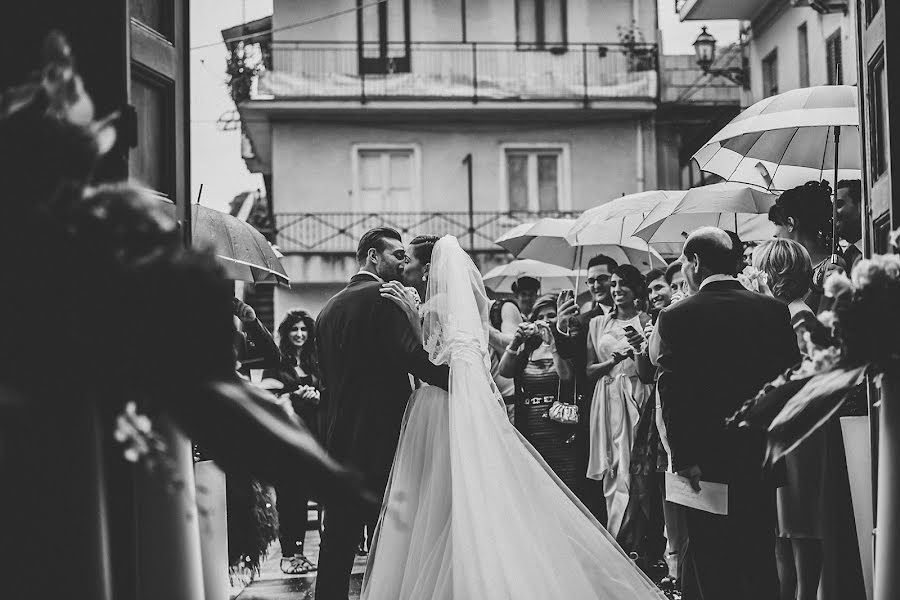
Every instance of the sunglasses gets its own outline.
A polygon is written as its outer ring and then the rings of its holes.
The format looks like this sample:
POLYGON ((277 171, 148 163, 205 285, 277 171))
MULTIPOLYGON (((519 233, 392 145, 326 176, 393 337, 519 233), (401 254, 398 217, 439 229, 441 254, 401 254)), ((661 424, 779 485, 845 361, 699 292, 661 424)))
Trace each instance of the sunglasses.
POLYGON ((602 275, 595 278, 590 277, 586 279, 587 285, 592 285, 598 282, 600 283, 604 283, 610 280, 610 275, 602 275))
POLYGON ((408 258, 406 253, 405 250, 397 250, 391 253, 391 255, 396 259, 399 261, 406 261, 408 258))

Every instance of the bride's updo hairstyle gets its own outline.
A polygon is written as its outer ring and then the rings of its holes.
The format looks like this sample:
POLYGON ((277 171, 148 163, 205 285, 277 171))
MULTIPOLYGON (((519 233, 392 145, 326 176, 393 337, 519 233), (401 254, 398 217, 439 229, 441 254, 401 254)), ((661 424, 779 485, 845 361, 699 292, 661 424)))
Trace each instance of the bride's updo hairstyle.
POLYGON ((410 246, 416 259, 420 261, 423 265, 431 263, 434 247, 440 238, 433 235, 418 235, 410 241, 410 246))

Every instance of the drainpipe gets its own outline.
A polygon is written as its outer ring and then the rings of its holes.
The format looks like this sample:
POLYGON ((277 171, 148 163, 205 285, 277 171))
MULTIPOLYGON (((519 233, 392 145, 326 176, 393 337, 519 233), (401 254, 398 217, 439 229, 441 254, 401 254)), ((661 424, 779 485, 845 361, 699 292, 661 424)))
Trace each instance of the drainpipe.
POLYGON ((641 192, 644 191, 645 182, 644 169, 644 142, 643 137, 644 133, 643 118, 638 118, 636 125, 636 182, 637 192, 641 192))

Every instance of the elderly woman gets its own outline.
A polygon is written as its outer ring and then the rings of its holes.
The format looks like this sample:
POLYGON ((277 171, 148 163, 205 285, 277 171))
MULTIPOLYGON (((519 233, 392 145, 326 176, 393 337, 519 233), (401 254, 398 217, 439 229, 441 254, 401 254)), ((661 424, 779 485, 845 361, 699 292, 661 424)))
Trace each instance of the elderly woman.
MULTIPOLYGON (((825 528, 826 473, 827 457, 825 427, 820 429, 784 459, 788 482, 777 491, 778 520, 776 550, 782 599, 812 600, 816 598, 822 573, 824 532, 825 528)), ((802 244, 788 239, 778 239, 764 243, 753 252, 753 266, 766 274, 768 291, 775 297, 788 305, 801 353, 806 351, 806 334, 816 337, 827 334, 809 306, 804 301, 811 285, 813 270, 809 253, 802 244)))
POLYGON ((614 536, 618 534, 629 498, 630 464, 631 449, 641 410, 650 394, 652 384, 643 383, 639 378, 634 358, 635 352, 626 339, 630 331, 641 332, 650 321, 650 317, 638 308, 646 295, 646 285, 640 272, 632 265, 622 265, 615 269, 610 281, 613 307, 609 314, 595 317, 590 321, 587 345, 587 375, 590 383, 596 382, 590 414, 590 449, 587 477, 603 482, 608 516, 607 528, 614 536))
POLYGON ((576 490, 581 478, 577 468, 577 448, 574 442, 575 425, 555 422, 548 418, 548 410, 557 399, 570 403, 574 401, 570 396, 573 373, 569 362, 558 355, 554 333, 557 314, 557 298, 551 294, 537 298, 528 322, 521 323, 501 358, 498 370, 500 375, 514 379, 517 391, 514 423, 516 427, 541 455, 558 477, 571 489, 576 490))

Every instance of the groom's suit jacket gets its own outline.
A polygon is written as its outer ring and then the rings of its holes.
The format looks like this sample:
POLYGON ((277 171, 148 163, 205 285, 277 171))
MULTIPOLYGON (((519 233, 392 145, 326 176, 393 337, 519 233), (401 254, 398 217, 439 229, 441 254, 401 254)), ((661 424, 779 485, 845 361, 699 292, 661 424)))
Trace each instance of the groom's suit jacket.
POLYGON ((401 309, 391 301, 381 297, 379 281, 365 274, 356 274, 350 281, 347 287, 332 298, 318 315, 316 330, 323 394, 325 437, 326 449, 339 461, 362 472, 374 492, 382 493, 388 477, 398 442, 404 411, 411 392, 409 373, 426 382, 447 389, 449 374, 448 366, 431 364, 420 340, 416 339, 407 318, 401 309))
POLYGON ((659 317, 656 329, 659 345, 658 364, 663 371, 658 384, 675 472, 696 464, 700 466, 703 480, 725 482, 760 480, 764 448, 763 434, 742 430, 726 429, 725 422, 746 400, 754 397, 760 388, 800 360, 787 305, 770 297, 746 290, 737 280, 711 281, 695 294, 664 309, 659 317))

